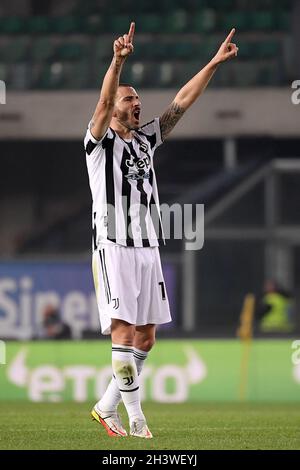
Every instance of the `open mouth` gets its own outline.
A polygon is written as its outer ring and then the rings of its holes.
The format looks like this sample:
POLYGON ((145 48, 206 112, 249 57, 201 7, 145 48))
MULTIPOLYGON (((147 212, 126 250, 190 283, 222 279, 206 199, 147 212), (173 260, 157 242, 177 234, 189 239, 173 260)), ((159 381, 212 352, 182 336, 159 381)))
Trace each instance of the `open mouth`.
POLYGON ((136 120, 139 120, 140 116, 140 111, 141 110, 137 109, 133 112, 133 114, 136 120))

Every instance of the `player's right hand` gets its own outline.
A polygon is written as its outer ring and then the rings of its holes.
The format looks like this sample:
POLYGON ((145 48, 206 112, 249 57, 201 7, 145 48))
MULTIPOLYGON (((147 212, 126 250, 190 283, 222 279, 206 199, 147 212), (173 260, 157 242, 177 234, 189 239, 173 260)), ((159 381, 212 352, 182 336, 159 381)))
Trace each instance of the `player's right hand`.
POLYGON ((233 43, 231 41, 235 33, 235 28, 233 28, 230 32, 225 40, 221 45, 213 60, 218 64, 222 62, 224 62, 233 58, 237 56, 238 52, 238 47, 233 43))
POLYGON ((116 40, 114 42, 113 48, 115 57, 126 57, 132 53, 134 48, 133 47, 133 39, 135 28, 135 23, 131 22, 130 28, 128 34, 123 34, 125 35, 121 36, 116 40))

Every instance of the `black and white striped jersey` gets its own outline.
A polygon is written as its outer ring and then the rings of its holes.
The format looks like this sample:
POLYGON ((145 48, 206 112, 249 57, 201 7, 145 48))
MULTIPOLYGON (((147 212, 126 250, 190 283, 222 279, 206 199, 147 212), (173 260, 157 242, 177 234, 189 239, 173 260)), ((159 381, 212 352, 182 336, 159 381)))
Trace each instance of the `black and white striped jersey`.
POLYGON ((88 127, 84 142, 89 180, 93 202, 93 249, 97 248, 99 242, 120 244, 124 246, 139 247, 157 246, 164 242, 160 215, 158 191, 153 164, 153 156, 156 149, 162 142, 160 129, 159 118, 155 118, 134 132, 134 136, 131 141, 123 140, 112 128, 108 128, 102 139, 98 141, 92 135, 88 127))

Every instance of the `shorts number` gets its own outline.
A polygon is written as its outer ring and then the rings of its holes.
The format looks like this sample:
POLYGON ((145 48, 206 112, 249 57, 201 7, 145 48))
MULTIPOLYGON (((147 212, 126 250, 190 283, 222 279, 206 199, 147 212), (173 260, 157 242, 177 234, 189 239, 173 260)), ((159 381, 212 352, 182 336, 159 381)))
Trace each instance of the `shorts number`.
POLYGON ((159 282, 159 284, 161 288, 161 290, 162 300, 166 300, 165 289, 164 282, 162 281, 163 282, 159 282))

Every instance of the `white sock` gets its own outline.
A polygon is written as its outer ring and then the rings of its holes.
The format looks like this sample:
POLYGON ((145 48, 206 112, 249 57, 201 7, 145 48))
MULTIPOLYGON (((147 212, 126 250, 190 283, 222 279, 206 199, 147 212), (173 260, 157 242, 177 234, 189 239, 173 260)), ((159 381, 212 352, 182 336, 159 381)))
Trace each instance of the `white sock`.
POLYGON ((95 406, 99 411, 106 412, 110 414, 116 412, 118 404, 120 403, 121 399, 121 394, 118 387, 115 377, 113 376, 104 394, 101 399, 97 402, 95 406))
POLYGON ((139 383, 137 369, 133 354, 133 349, 134 348, 120 345, 112 344, 112 366, 116 382, 121 393, 121 396, 129 418, 130 424, 137 419, 141 420, 145 420, 145 418, 141 408, 139 390, 139 383))
POLYGON ((137 369, 138 375, 140 375, 145 361, 148 355, 148 352, 146 352, 134 347, 133 350, 133 354, 137 369))
MULTIPOLYGON (((115 412, 122 398, 115 377, 113 376, 102 398, 97 402, 96 407, 101 411, 111 413, 115 412)), ((133 347, 133 356, 136 364, 138 374, 139 376, 141 372, 144 364, 144 362, 149 353, 133 347)))

